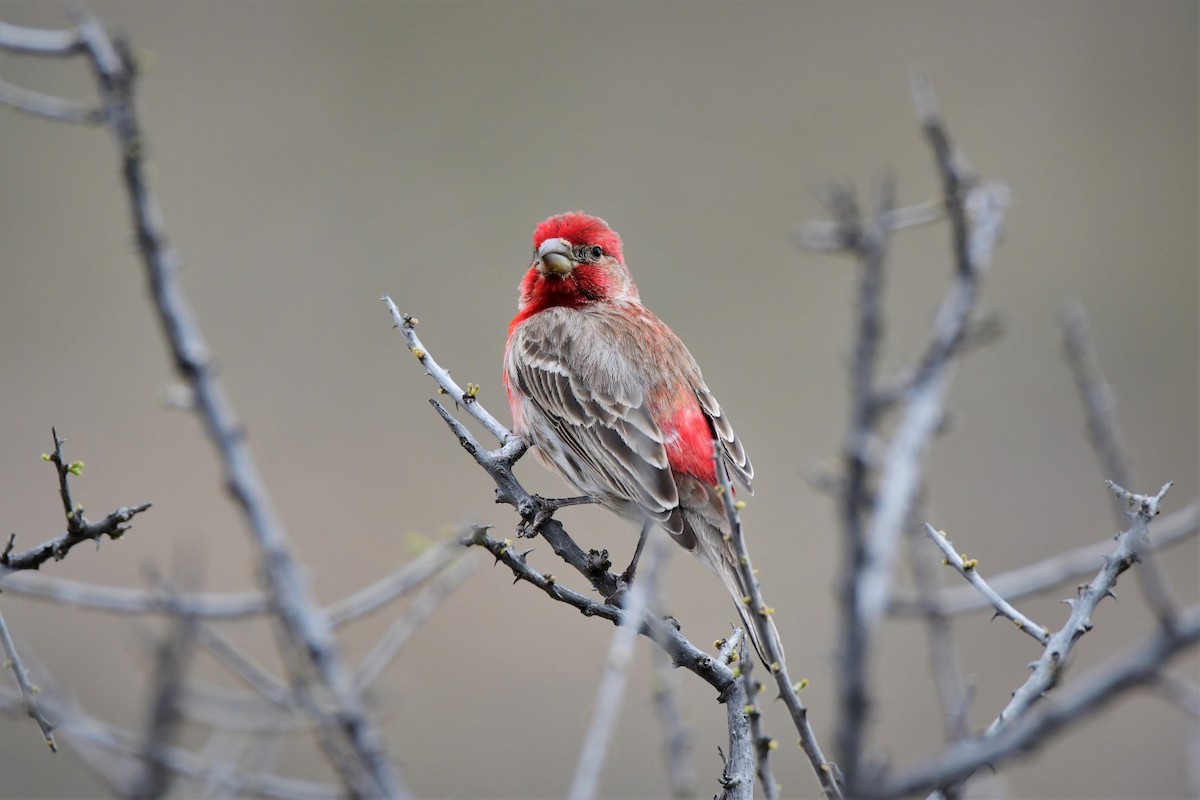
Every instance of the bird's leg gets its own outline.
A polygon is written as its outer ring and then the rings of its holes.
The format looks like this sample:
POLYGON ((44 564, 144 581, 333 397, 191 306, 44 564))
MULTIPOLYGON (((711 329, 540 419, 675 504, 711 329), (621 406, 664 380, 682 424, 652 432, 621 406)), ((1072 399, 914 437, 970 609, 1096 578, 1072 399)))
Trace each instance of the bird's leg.
POLYGON ((637 566, 643 551, 648 535, 653 523, 647 520, 643 524, 637 545, 630 563, 618 578, 617 589, 605 599, 606 604, 621 607, 624 597, 631 586, 635 575, 637 566))
POLYGON ((523 513, 524 519, 517 527, 517 535, 523 538, 530 538, 536 536, 544 524, 552 518, 554 513, 560 508, 568 506, 588 504, 596 501, 590 496, 583 496, 551 499, 542 497, 538 495, 532 495, 534 509, 531 518, 528 513, 523 513))
POLYGON ((649 520, 643 523, 643 524, 637 545, 631 561, 620 577, 620 581, 627 586, 631 584, 635 575, 637 565, 640 558, 652 524, 649 520))

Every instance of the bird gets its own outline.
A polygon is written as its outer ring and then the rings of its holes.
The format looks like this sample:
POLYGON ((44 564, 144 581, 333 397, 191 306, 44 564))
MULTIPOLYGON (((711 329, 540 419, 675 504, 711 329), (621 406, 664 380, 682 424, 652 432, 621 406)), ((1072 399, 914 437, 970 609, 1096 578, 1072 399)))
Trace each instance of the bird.
MULTIPOLYGON (((535 226, 532 261, 519 286, 518 310, 509 325, 502 378, 517 434, 531 447, 536 457, 583 495, 570 501, 595 503, 642 525, 637 549, 621 581, 631 583, 647 533, 656 524, 718 576, 730 594, 761 659, 770 664, 748 606, 749 594, 730 540, 731 528, 717 476, 714 453, 718 451, 729 476, 750 495, 754 469, 724 410, 705 383, 698 364, 679 337, 643 304, 624 258, 621 238, 604 220, 578 211, 554 215, 535 226)), ((779 645, 773 621, 767 616, 765 629, 779 645)))

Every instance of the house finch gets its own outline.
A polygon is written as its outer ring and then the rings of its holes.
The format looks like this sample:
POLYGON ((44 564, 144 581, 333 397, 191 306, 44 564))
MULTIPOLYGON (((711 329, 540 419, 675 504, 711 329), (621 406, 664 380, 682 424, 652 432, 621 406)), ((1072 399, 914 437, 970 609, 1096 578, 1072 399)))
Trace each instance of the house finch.
POLYGON ((620 237, 602 220, 579 212, 556 215, 538 225, 533 236, 533 261, 521 283, 518 312, 510 324, 504 364, 504 381, 517 433, 533 447, 538 458, 594 502, 643 525, 635 558, 623 577, 631 580, 649 526, 655 523, 720 577, 734 600, 759 655, 764 655, 761 641, 747 613, 746 592, 728 536, 730 529, 716 477, 713 441, 719 440, 726 470, 748 492, 754 471, 737 435, 703 379, 698 365, 679 338, 639 301, 639 293, 624 262, 620 237))

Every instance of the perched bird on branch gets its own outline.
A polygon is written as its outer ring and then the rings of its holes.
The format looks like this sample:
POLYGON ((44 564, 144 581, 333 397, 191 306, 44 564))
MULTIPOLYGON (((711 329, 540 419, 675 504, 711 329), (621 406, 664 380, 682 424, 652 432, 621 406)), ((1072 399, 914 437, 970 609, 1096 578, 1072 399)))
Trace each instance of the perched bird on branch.
MULTIPOLYGON (((747 633, 765 662, 763 646, 748 610, 748 596, 730 540, 730 526, 716 474, 714 439, 730 476, 749 493, 754 470, 741 443, 687 348, 665 324, 643 305, 623 257, 621 239, 602 219, 575 212, 553 216, 539 224, 534 233, 532 263, 521 282, 518 312, 510 324, 504 364, 504 381, 517 433, 531 445, 539 459, 592 501, 643 525, 633 560, 621 578, 630 583, 648 531, 655 522, 722 579, 746 624, 747 633)), ((773 625, 767 618, 769 633, 778 640, 773 625)))

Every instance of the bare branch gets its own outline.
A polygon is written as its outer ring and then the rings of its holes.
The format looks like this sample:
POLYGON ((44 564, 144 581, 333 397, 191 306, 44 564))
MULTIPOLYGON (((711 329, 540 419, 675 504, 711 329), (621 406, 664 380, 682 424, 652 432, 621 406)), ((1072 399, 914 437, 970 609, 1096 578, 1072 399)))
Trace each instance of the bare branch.
POLYGON ((959 554, 944 532, 935 529, 926 522, 924 528, 927 536, 935 543, 945 556, 943 563, 951 566, 995 608, 996 612, 1014 622, 1018 628, 1032 637, 1042 645, 1048 644, 1049 636, 1049 629, 1038 625, 1020 612, 992 589, 979 573, 977 567, 977 559, 968 559, 965 554, 959 554))
POLYGON ((1118 537, 1118 543, 1100 571, 1090 583, 1080 588, 1078 598, 1065 601, 1071 608, 1071 614, 1066 624, 1050 637, 1043 654, 1034 665, 1032 675, 1014 693, 1009 703, 988 728, 987 735, 993 735, 1022 716, 1048 691, 1057 684, 1076 641, 1092 628, 1091 616, 1096 607, 1103 598, 1111 594, 1118 576, 1133 564, 1147 536, 1151 519, 1157 514, 1161 500, 1170 487, 1168 482, 1155 496, 1129 495, 1139 508, 1132 527, 1118 537))
POLYGON ((693 736, 684 719, 680 707, 678 672, 663 650, 657 648, 653 651, 652 696, 655 710, 663 730, 664 761, 667 769, 672 798, 693 798, 696 794, 696 776, 693 761, 693 736))
POLYGON ((994 733, 953 745, 932 759, 890 776, 864 794, 876 797, 901 797, 964 780, 981 767, 997 767, 1004 762, 1027 753, 1055 734, 1104 708, 1131 690, 1156 680, 1162 668, 1175 656, 1200 642, 1200 605, 1181 613, 1177 624, 1173 629, 1158 628, 1146 639, 1081 677, 1074 684, 1043 703, 1038 711, 1024 716, 994 733))
POLYGON ((74 29, 41 29, 14 25, 0 21, 0 49, 16 54, 45 56, 46 57, 70 57, 81 53, 83 49, 83 41, 78 31, 74 29))
POLYGON ((148 693, 151 703, 147 716, 142 747, 138 760, 142 766, 142 773, 129 794, 135 798, 160 798, 166 796, 171 787, 174 776, 169 765, 167 754, 181 721, 182 694, 194 639, 194 621, 183 615, 176 615, 172 628, 165 639, 159 645, 152 691, 148 693))
POLYGON ((456 544, 455 549, 459 551, 455 556, 396 619, 363 660, 355 676, 355 686, 358 691, 365 691, 379 677, 408 641, 450 594, 474 574, 479 565, 478 560, 464 558, 461 544, 456 544))
POLYGON ((415 332, 416 319, 407 314, 401 315, 398 309, 389 296, 385 295, 381 299, 387 306, 395 327, 400 330, 409 346, 410 351, 424 366, 427 374, 435 380, 443 392, 451 396, 504 445, 521 440, 488 413, 477 400, 476 391, 463 390, 450 376, 449 372, 438 365, 421 343, 415 332))
POLYGON ((260 557, 260 567, 277 615, 294 684, 313 697, 308 710, 331 708, 335 713, 320 713, 319 741, 351 793, 363 796, 394 796, 408 794, 393 772, 376 729, 350 689, 351 682, 335 646, 329 621, 319 610, 290 553, 287 534, 272 507, 239 420, 216 373, 204 338, 177 277, 179 257, 167 243, 161 211, 146 179, 145 159, 146 143, 135 108, 136 68, 126 44, 111 40, 100 22, 79 4, 71 7, 72 18, 96 76, 108 127, 118 151, 134 229, 156 310, 176 368, 192 391, 197 412, 220 458, 228 487, 247 520, 260 557))
MULTIPOLYGON (((1116 400, 1111 386, 1104 377, 1082 304, 1073 300, 1062 313, 1060 320, 1063 335, 1064 353, 1086 412, 1088 437, 1101 463, 1102 473, 1121 486, 1134 485, 1116 419, 1116 400)), ((1114 495, 1112 499, 1114 518, 1118 525, 1125 525, 1126 516, 1123 502, 1114 495)))
MULTIPOLYGON (((169 612, 168 596, 158 589, 144 590, 124 587, 102 586, 29 571, 0 576, 0 588, 11 593, 36 599, 53 601, 81 608, 124 614, 152 614, 169 612)), ((326 612, 335 628, 355 621, 408 594, 462 554, 462 544, 456 540, 429 547, 416 559, 399 567, 390 574, 330 605, 326 612)), ((169 600, 179 611, 199 620, 210 621, 244 619, 270 613, 269 598, 260 590, 235 592, 174 592, 169 600)))
MULTIPOLYGON (((268 772, 237 768, 228 764, 214 764, 196 754, 175 746, 168 746, 162 750, 162 758, 170 771, 183 778, 202 782, 214 788, 225 788, 237 796, 269 798, 273 800, 338 800, 345 797, 344 790, 336 786, 274 775, 268 772)), ((141 752, 142 736, 99 720, 76 708, 65 708, 66 700, 55 703, 64 719, 58 729, 60 736, 82 760, 107 782, 116 794, 128 794, 141 752)), ((14 713, 22 706, 17 693, 0 688, 0 711, 14 713)))
POLYGON ((774 679, 799 735, 799 745, 806 755, 823 791, 831 798, 840 798, 842 794, 837 768, 827 760, 819 744, 808 717, 808 709, 799 698, 797 684, 793 684, 775 625, 771 618, 775 611, 764 602, 747 548, 741 524, 738 504, 734 500, 733 489, 725 466, 720 441, 713 440, 714 459, 718 484, 721 488, 726 513, 730 526, 730 541, 743 582, 748 592, 748 624, 754 624, 764 652, 760 653, 774 679))
POLYGON ((104 122, 104 111, 63 98, 34 91, 0 80, 0 105, 6 105, 16 110, 46 119, 72 124, 96 125, 104 122))
POLYGON ((655 581, 661 560, 661 543, 657 537, 651 537, 641 561, 641 576, 622 595, 624 613, 612 640, 603 666, 590 723, 585 734, 568 794, 570 800, 590 800, 599 794, 600 779, 607 756, 608 747, 616 724, 627 681, 628 672, 642 620, 649 606, 647 580, 655 581))
POLYGON ((428 546, 413 560, 403 565, 381 579, 328 606, 325 611, 332 625, 339 627, 362 618, 407 595, 424 584, 431 578, 460 561, 465 555, 462 543, 458 538, 428 546))
MULTIPOLYGON (((720 781, 723 790, 719 800, 752 800, 754 795, 754 783, 756 764, 755 748, 749 720, 745 710, 747 701, 744 682, 732 677, 729 688, 721 697, 726 706, 727 724, 729 735, 729 754, 726 758, 720 781)), ((735 663, 739 647, 745 649, 744 632, 737 628, 732 635, 721 643, 718 657, 722 665, 735 663)))
POLYGON ((62 453, 62 444, 66 441, 58 437, 56 430, 52 430, 54 445, 52 453, 43 455, 43 459, 54 464, 58 477, 61 497, 66 518, 67 532, 25 552, 14 554, 15 534, 11 536, 7 545, 0 555, 0 582, 11 572, 38 569, 46 561, 63 559, 75 546, 88 541, 99 542, 102 537, 106 536, 113 540, 120 538, 129 528, 127 524, 134 516, 150 508, 149 502, 131 508, 125 507, 118 508, 100 521, 94 522, 87 520, 83 507, 73 501, 69 477, 81 475, 84 465, 82 461, 68 463, 62 453))
POLYGON ((0 614, 0 645, 5 655, 5 666, 12 670, 17 682, 24 711, 38 726, 47 745, 53 753, 58 751, 57 742, 53 733, 55 726, 47 719, 39 705, 36 696, 38 689, 30 682, 28 674, 19 656, 14 642, 2 614, 0 614))
MULTIPOLYGON (((1112 538, 1107 538, 994 576, 990 583, 997 593, 1011 601, 1046 591, 1094 573, 1097 564, 1106 558, 1112 546, 1112 538)), ((1200 500, 1195 500, 1187 506, 1156 521, 1153 540, 1150 545, 1159 550, 1186 540, 1200 532, 1200 500)), ((939 606, 945 614, 954 615, 990 608, 991 604, 970 586, 942 588, 937 594, 939 606)), ((895 598, 890 604, 889 613, 901 616, 916 616, 922 613, 920 601, 907 598, 895 598)))
POLYGON ((746 700, 745 712, 750 724, 751 735, 754 743, 757 766, 757 774, 762 793, 766 800, 778 800, 780 796, 778 784, 771 768, 770 755, 777 747, 777 742, 765 734, 762 727, 762 715, 757 703, 757 695, 764 689, 764 685, 753 678, 754 661, 747 648, 742 648, 740 652, 739 671, 741 680, 745 688, 746 700))

